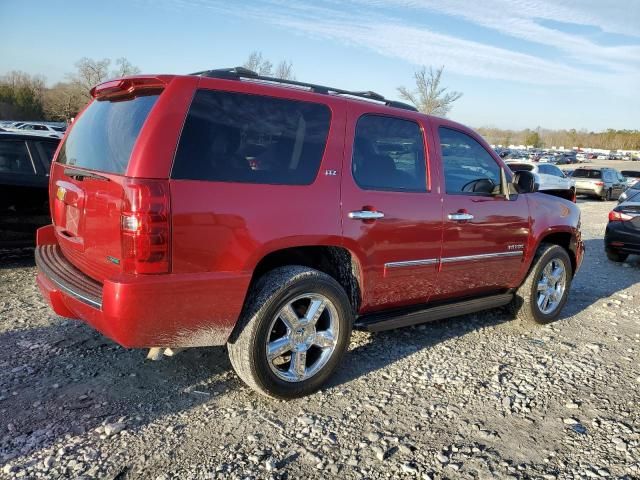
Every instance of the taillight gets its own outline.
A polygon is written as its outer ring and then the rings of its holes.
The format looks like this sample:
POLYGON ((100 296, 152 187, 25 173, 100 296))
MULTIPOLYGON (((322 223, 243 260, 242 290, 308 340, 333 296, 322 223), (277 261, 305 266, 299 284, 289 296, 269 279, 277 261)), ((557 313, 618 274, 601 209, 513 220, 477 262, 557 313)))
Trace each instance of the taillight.
POLYGON ((602 181, 598 182, 594 182, 596 186, 604 186, 604 182, 600 182, 602 181))
POLYGON ((168 182, 161 180, 129 179, 125 182, 121 216, 121 230, 122 262, 123 270, 128 273, 143 274, 168 273, 170 256, 170 225, 169 221, 170 207, 168 182))
POLYGON ((613 221, 626 221, 631 220, 634 218, 633 217, 625 213, 614 210, 610 212, 608 217, 610 222, 613 221))

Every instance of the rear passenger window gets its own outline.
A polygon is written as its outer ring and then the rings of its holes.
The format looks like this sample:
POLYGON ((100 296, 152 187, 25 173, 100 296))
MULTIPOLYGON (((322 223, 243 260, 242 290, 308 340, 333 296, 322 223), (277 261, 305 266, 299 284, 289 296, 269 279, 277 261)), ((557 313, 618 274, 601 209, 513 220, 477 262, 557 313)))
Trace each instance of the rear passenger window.
POLYGON ((352 170, 355 181, 361 188, 371 190, 412 191, 426 191, 426 174, 424 144, 421 128, 414 122, 397 118, 375 115, 364 115, 357 122, 353 148, 352 170))
POLYGON ((495 193, 500 185, 500 167, 483 146, 470 136, 462 132, 440 126, 439 133, 443 165, 444 169, 446 194, 489 195, 495 193))
POLYGON ((54 142, 45 142, 39 141, 41 142, 35 142, 37 148, 41 158, 45 161, 46 166, 49 167, 53 159, 53 157, 57 148, 58 144, 54 142))
POLYGON ((27 149, 26 143, 22 141, 0 141, 0 173, 25 174, 35 174, 34 167, 27 149))
POLYGON ((326 105, 264 96, 209 90, 199 90, 196 94, 187 117, 180 140, 172 172, 172 178, 181 179, 273 184, 303 185, 312 183, 317 174, 326 144, 330 121, 330 111, 326 105))

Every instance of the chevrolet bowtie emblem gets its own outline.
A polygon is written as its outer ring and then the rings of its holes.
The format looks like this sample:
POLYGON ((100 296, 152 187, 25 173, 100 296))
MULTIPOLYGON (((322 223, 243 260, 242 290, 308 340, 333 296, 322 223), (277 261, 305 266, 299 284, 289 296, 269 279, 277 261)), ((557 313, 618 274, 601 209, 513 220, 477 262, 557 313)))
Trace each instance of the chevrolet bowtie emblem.
POLYGON ((61 187, 58 187, 56 194, 57 199, 63 202, 66 194, 66 190, 65 188, 60 186, 61 187))

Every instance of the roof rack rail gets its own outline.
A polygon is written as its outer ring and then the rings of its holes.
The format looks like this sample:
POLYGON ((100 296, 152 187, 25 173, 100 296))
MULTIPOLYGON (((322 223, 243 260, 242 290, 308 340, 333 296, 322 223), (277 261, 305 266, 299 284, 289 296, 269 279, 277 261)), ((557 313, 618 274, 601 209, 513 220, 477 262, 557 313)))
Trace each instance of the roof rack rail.
POLYGON ((352 91, 331 87, 309 83, 261 75, 253 71, 243 67, 234 67, 232 68, 227 68, 207 70, 191 73, 191 75, 230 80, 236 80, 247 79, 306 88, 315 93, 344 95, 348 96, 361 98, 381 102, 387 106, 414 111, 418 111, 414 106, 401 102, 388 100, 383 96, 375 92, 369 91, 352 91))

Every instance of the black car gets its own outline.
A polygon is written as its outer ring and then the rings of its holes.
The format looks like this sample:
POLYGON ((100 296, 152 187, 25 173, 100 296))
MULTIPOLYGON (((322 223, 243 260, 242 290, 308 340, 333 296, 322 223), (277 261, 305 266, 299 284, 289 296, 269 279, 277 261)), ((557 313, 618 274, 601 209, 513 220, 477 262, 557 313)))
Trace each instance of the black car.
POLYGON ((60 139, 12 132, 11 133, 1 132, 0 137, 0 247, 27 246, 35 244, 35 232, 38 227, 51 223, 48 202, 48 180, 50 164, 60 139))
POLYGON ((640 254, 640 198, 632 198, 615 207, 609 214, 609 222, 606 228, 605 237, 605 251, 608 258, 613 261, 618 262, 624 262, 629 254, 640 254))

